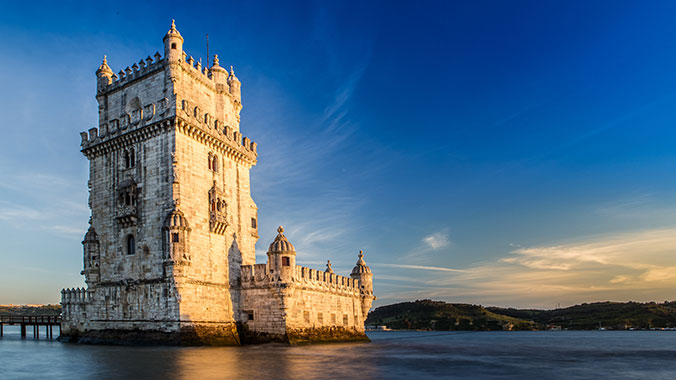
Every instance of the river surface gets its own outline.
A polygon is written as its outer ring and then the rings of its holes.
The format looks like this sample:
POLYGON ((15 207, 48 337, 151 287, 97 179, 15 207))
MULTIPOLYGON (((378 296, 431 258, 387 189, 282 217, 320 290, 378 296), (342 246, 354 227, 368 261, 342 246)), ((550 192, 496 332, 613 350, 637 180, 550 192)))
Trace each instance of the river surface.
POLYGON ((20 340, 18 328, 5 326, 5 337, 0 339, 0 379, 295 379, 336 379, 340 378, 363 379, 585 379, 676 379, 676 332, 636 331, 443 332, 369 332, 372 343, 318 345, 294 347, 267 345, 236 347, 154 347, 98 346, 64 344, 54 341, 32 339, 32 329, 28 329, 29 339, 20 340))

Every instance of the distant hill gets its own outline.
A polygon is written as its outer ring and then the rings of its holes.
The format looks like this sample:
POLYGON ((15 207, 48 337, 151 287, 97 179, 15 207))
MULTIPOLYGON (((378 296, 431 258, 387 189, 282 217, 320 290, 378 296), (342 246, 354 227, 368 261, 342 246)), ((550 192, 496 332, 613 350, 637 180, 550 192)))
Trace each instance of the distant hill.
POLYGON ((498 314, 490 311, 479 305, 461 304, 451 304, 439 301, 423 300, 412 302, 406 302, 379 307, 370 312, 366 321, 366 325, 385 325, 393 329, 435 330, 439 331, 460 330, 532 330, 538 327, 536 323, 511 316, 498 314))
POLYGON ((498 314, 526 320, 530 320, 542 325, 556 325, 570 329, 595 329, 601 327, 610 329, 643 328, 667 328, 676 327, 676 302, 667 302, 659 304, 653 302, 647 303, 629 302, 625 303, 613 302, 598 302, 551 310, 522 309, 487 307, 488 311, 498 314))
POLYGON ((55 305, 0 305, 0 316, 32 316, 36 315, 43 316, 59 315, 61 312, 61 306, 57 304, 55 305))

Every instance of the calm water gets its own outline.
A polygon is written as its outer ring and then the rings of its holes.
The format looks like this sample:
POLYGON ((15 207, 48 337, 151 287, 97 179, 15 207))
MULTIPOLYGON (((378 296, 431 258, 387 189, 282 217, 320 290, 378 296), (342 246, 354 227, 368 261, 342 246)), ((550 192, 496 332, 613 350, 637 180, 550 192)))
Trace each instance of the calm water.
POLYGON ((85 346, 33 339, 20 340, 17 329, 9 327, 0 343, 0 379, 46 378, 59 379, 329 379, 348 376, 363 379, 416 379, 420 378, 467 379, 676 379, 676 332, 623 331, 555 332, 476 332, 472 333, 410 332, 370 332, 371 344, 345 344, 290 347, 275 345, 212 348, 85 346))

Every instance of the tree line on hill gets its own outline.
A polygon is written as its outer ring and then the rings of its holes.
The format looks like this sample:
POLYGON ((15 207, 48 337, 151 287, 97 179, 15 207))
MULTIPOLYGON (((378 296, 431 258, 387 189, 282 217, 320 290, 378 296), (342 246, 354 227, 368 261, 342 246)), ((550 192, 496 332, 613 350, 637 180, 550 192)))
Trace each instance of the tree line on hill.
POLYGON ((621 302, 602 302, 577 305, 569 307, 550 310, 504 308, 465 304, 457 304, 428 300, 419 300, 412 302, 405 302, 379 307, 370 312, 365 325, 383 325, 393 329, 433 330, 440 331, 465 330, 541 330, 551 328, 586 330, 602 328, 609 329, 631 329, 676 328, 676 302, 655 303, 621 302))

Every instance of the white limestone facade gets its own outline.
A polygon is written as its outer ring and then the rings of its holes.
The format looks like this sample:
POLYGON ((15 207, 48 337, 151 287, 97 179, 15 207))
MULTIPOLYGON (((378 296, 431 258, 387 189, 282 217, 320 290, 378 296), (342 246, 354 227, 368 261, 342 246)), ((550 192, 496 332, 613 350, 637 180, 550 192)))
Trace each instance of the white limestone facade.
POLYGON ((370 269, 366 266, 361 255, 350 278, 337 275, 330 271, 319 271, 295 265, 295 251, 281 230, 269 250, 267 264, 255 264, 255 247, 258 237, 257 207, 251 196, 249 171, 257 162, 257 144, 240 133, 241 85, 232 68, 225 70, 215 55, 212 67, 204 67, 183 52, 183 39, 173 23, 164 38, 164 56, 158 52, 114 74, 105 58, 96 73, 99 126, 81 134, 81 149, 90 162, 89 187, 90 226, 83 240, 85 289, 62 289, 62 337, 71 341, 95 343, 235 344, 270 341, 299 342, 366 339, 363 323, 374 299, 370 269))

